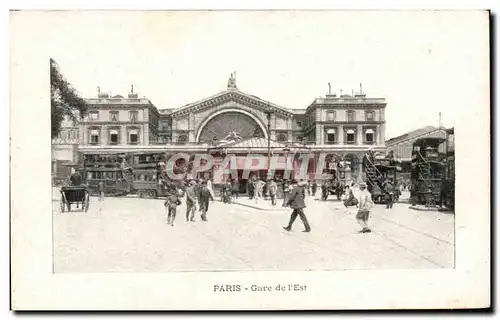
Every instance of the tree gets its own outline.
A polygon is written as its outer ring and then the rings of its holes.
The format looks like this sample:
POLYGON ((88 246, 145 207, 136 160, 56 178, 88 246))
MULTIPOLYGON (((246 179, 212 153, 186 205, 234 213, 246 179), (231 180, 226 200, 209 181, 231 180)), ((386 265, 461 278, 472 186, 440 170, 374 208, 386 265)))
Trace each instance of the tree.
POLYGON ((77 92, 61 73, 58 64, 52 59, 50 59, 50 69, 51 103, 51 137, 54 138, 58 135, 61 129, 61 125, 66 116, 68 118, 72 121, 76 122, 81 118, 85 117, 87 110, 87 103, 77 92))

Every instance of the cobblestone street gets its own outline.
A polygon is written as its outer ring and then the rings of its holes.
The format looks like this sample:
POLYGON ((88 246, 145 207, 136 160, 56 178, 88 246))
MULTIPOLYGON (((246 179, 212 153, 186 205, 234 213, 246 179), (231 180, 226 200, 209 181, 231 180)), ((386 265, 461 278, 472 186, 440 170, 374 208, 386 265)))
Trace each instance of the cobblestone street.
MULTIPOLYGON (((209 222, 202 222, 198 215, 195 223, 185 223, 185 202, 179 207, 175 227, 170 227, 165 222, 163 200, 141 199, 131 197, 117 198, 106 198, 102 203, 92 196, 89 212, 76 211, 61 213, 58 200, 53 200, 54 214, 54 272, 133 272, 198 271, 297 270, 385 269, 404 268, 452 268, 454 264, 454 214, 410 210, 407 203, 398 203, 391 211, 378 204, 373 211, 369 223, 373 228, 373 234, 358 234, 359 227, 355 219, 355 208, 345 209, 340 201, 332 200, 324 202, 309 196, 306 211, 312 227, 312 233, 302 233, 302 223, 298 218, 290 234, 281 228, 287 224, 291 210, 281 208, 258 210, 249 206, 252 202, 244 198, 237 200, 242 203, 225 204, 218 201, 212 202, 208 215, 209 222)), ((271 208, 268 203, 260 203, 265 208, 271 208)))

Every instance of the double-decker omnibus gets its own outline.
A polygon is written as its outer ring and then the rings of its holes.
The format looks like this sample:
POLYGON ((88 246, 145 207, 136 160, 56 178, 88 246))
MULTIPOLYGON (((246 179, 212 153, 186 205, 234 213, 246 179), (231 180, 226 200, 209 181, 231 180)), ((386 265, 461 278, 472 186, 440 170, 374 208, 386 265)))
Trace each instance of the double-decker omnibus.
POLYGON ((123 154, 84 154, 82 167, 78 170, 82 176, 84 182, 88 187, 92 195, 93 194, 97 194, 99 182, 104 182, 104 193, 107 195, 124 195, 130 193, 132 180, 132 170, 127 164, 123 154))

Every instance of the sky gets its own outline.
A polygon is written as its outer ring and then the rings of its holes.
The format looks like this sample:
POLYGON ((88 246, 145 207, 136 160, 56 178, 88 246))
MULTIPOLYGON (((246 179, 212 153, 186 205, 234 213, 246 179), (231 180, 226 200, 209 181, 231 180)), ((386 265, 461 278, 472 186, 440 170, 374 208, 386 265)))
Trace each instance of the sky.
POLYGON ((474 107, 480 93, 484 93, 484 83, 480 81, 488 69, 488 17, 482 12, 382 11, 257 11, 237 12, 233 11, 117 12, 34 12, 23 15, 34 22, 29 33, 33 42, 40 41, 44 56, 55 59, 66 77, 83 96, 88 98, 97 96, 97 85, 104 91, 126 96, 132 83, 137 93, 150 99, 157 108, 176 108, 225 90, 230 74, 236 70, 238 89, 287 108, 305 108, 317 97, 324 96, 328 91, 328 82, 335 93, 358 91, 360 82, 367 97, 386 98, 386 137, 390 138, 427 125, 438 125, 441 111, 443 126, 452 127, 467 108, 474 107), (36 25, 37 18, 43 20, 43 24, 36 25))

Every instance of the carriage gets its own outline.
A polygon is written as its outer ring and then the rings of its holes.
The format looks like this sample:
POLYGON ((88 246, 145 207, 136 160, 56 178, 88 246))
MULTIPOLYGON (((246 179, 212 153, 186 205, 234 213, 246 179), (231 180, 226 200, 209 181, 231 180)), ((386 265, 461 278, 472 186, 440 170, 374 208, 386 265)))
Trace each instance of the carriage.
POLYGON ((65 186, 60 189, 61 197, 61 212, 71 211, 71 205, 75 203, 78 209, 81 206, 81 211, 86 212, 88 211, 90 200, 90 194, 88 188, 85 186, 65 186))

